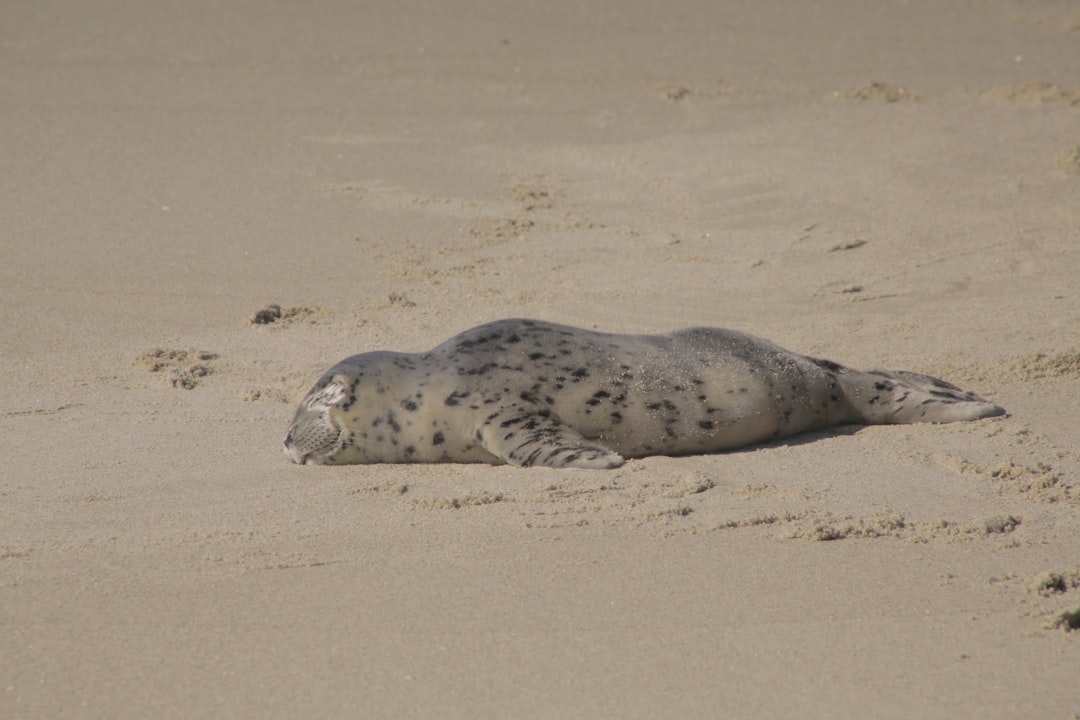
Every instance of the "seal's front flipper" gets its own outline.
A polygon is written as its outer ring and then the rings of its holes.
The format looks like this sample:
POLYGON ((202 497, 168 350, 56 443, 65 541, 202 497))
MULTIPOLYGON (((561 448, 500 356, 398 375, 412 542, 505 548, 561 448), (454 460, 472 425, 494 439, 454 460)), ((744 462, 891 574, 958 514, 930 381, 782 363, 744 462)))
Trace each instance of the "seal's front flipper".
POLYGON ((540 466, 559 468, 611 469, 621 466, 625 461, 622 456, 586 439, 574 430, 558 421, 548 410, 512 405, 501 409, 487 417, 478 431, 478 437, 486 450, 511 465, 523 467, 540 466))

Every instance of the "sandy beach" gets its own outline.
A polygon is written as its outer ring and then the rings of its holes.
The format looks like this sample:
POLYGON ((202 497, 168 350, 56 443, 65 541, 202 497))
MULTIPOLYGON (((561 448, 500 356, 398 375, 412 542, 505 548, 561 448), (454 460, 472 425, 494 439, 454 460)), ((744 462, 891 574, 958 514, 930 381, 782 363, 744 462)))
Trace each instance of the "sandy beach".
POLYGON ((1080 7, 1069 0, 734 2, 336 2, 141 3, 131 0, 53 1, 0 7, 0 308, 0 449, 0 718, 1080 718, 1080 7), (904 368, 944 378, 1007 408, 1009 415, 965 424, 844 427, 719 455, 639 458, 611 472, 475 465, 296 466, 280 447, 296 404, 331 363, 364 350, 422 351, 469 327, 502 317, 530 317, 618 333, 658 333, 698 325, 728 327, 858 368, 904 368))

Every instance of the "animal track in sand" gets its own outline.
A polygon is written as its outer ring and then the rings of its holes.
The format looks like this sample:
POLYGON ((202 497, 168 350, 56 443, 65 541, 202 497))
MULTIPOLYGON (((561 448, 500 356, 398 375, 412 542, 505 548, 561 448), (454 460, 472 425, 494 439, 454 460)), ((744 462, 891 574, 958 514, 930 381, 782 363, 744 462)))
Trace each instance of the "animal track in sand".
POLYGON ((152 373, 162 373, 166 382, 175 388, 189 390, 193 389, 201 383, 202 379, 213 373, 212 362, 219 357, 215 352, 153 348, 134 359, 133 364, 152 373))

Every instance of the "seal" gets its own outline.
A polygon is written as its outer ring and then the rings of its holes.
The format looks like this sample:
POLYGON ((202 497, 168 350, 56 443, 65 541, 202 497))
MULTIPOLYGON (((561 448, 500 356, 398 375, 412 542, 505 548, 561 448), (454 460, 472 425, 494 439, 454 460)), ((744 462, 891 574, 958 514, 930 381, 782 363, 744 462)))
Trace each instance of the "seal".
POLYGON ((692 328, 665 335, 609 334, 529 319, 506 319, 468 329, 426 353, 370 352, 348 357, 327 370, 299 405, 284 441, 285 455, 296 463, 337 464, 427 462, 471 462, 564 468, 616 468, 632 457, 712 453, 840 425, 964 421, 1003 415, 1005 409, 939 379, 911 372, 882 370, 858 371, 833 362, 792 353, 764 339, 720 328, 692 328))

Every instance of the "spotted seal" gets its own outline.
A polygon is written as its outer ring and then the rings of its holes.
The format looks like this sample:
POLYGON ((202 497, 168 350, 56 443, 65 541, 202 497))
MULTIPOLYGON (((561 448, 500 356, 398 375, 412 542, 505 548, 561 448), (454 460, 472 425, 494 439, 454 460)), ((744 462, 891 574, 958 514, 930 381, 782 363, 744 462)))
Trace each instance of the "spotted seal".
POLYGON ((426 462, 482 462, 520 466, 615 468, 631 457, 710 453, 838 425, 965 421, 1005 414, 1005 409, 936 378, 906 371, 857 371, 827 360, 800 355, 748 334, 717 328, 692 328, 665 335, 608 334, 535 320, 507 319, 469 329, 425 353, 371 352, 347 357, 326 372, 300 404, 284 441, 285 453, 293 462, 324 464, 426 462))

